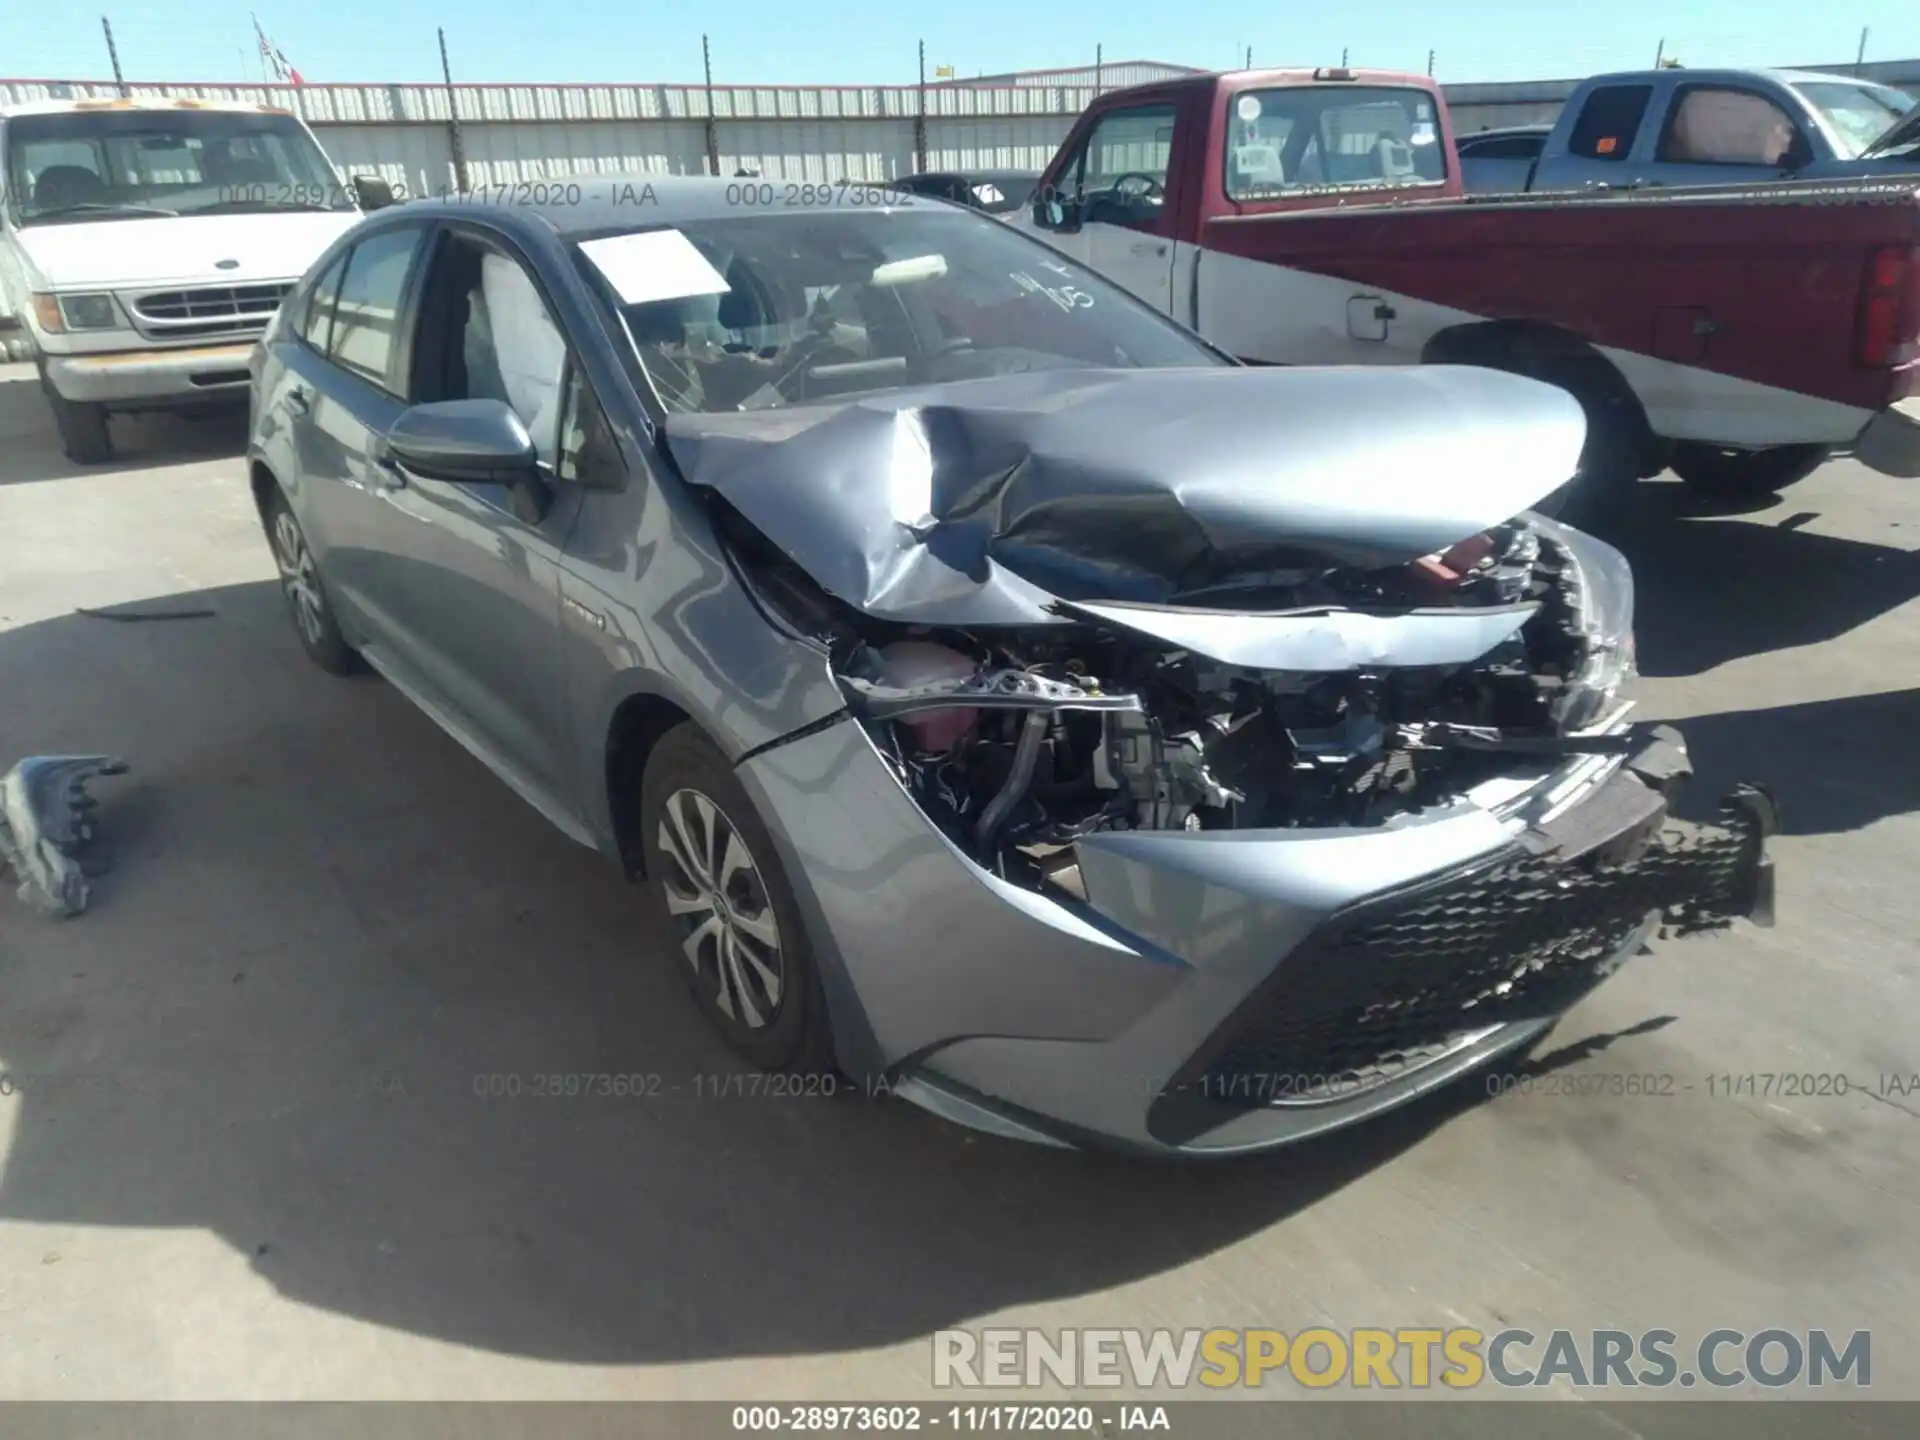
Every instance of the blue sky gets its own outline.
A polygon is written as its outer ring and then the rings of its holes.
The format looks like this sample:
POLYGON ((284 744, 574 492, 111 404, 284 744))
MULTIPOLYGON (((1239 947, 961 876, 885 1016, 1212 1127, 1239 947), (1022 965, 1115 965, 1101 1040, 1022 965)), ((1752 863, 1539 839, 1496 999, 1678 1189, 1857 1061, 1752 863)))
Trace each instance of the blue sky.
POLYGON ((811 6, 788 0, 737 0, 725 6, 680 0, 556 0, 547 6, 522 0, 257 0, 251 7, 212 0, 109 0, 81 8, 14 0, 0 24, 0 73, 9 78, 96 78, 110 75, 98 15, 109 16, 128 78, 199 81, 260 78, 250 13, 309 82, 437 80, 436 25, 445 25, 456 79, 475 81, 698 81, 702 31, 712 36, 716 80, 740 83, 909 83, 915 78, 917 41, 926 40, 929 67, 952 64, 962 74, 1091 63, 1098 43, 1109 59, 1152 58, 1217 68, 1235 67, 1251 45, 1256 64, 1337 63, 1344 47, 1355 64, 1422 70, 1432 48, 1440 78, 1455 81, 1556 77, 1651 65, 1658 45, 1692 65, 1850 62, 1863 27, 1869 27, 1868 58, 1920 58, 1920 3, 1866 0, 1812 6, 1803 0, 1613 0, 1604 6, 1524 3, 1519 0, 1365 0, 1303 7, 1269 3, 1241 11, 1152 0, 966 0, 944 5, 908 5, 896 0, 844 0, 811 6))

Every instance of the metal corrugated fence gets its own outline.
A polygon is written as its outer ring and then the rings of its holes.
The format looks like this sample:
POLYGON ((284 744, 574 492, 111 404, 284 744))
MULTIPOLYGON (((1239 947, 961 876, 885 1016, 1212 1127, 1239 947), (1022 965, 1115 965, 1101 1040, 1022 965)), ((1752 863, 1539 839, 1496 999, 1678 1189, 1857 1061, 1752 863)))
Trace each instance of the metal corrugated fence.
MULTIPOLYGON (((722 175, 745 169, 775 179, 883 181, 918 169, 923 146, 927 168, 1041 168, 1096 92, 1094 69, 1084 68, 915 86, 539 85, 330 84, 129 85, 132 95, 273 104, 300 113, 313 128, 344 178, 371 172, 414 195, 445 191, 456 184, 450 121, 457 118, 468 183, 474 187, 592 173, 699 174, 707 171, 709 130, 722 175)), ((1578 81, 1446 86, 1457 129, 1465 134, 1494 125, 1551 121, 1578 81)), ((112 82, 0 81, 0 105, 55 99, 113 98, 120 92, 112 82)), ((1118 62, 1097 72, 1100 91, 1180 72, 1151 62, 1118 62)), ((1920 61, 1866 65, 1870 77, 1901 84, 1920 80, 1920 61)))

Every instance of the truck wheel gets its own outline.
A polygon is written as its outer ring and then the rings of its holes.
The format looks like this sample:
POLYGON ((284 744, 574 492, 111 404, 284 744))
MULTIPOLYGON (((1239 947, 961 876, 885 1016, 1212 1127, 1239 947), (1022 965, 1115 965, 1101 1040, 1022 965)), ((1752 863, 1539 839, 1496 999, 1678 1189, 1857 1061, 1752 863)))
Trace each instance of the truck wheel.
POLYGON ((1602 520, 1619 507, 1634 482, 1655 471, 1646 463, 1646 426, 1633 393, 1610 365, 1596 356, 1543 352, 1528 346, 1482 342, 1443 347, 1427 355, 1426 363, 1477 365, 1538 380, 1566 391, 1582 406, 1588 432, 1572 478, 1534 508, 1578 527, 1602 520))
POLYGON ((41 385, 53 415, 64 453, 76 464, 101 464, 114 458, 106 408, 97 402, 78 402, 69 400, 59 394, 47 376, 43 365, 40 369, 41 385))
POLYGON ((766 1071, 824 1075, 834 1068, 825 998, 800 912, 770 836, 724 756, 690 721, 667 732, 651 751, 641 785, 640 820, 647 884, 660 906, 675 945, 671 958, 705 1017, 740 1057, 766 1071))
POLYGON ((1580 401, 1587 417, 1587 434, 1574 477, 1535 507, 1539 512, 1580 528, 1597 522, 1619 507, 1629 488, 1640 478, 1638 446, 1626 423, 1602 401, 1573 389, 1574 398, 1580 401))
POLYGON ((1830 447, 1809 444, 1779 446, 1756 450, 1744 450, 1695 442, 1676 442, 1669 462, 1672 469, 1689 487, 1703 494, 1732 497, 1764 496, 1806 478, 1828 458, 1830 447))

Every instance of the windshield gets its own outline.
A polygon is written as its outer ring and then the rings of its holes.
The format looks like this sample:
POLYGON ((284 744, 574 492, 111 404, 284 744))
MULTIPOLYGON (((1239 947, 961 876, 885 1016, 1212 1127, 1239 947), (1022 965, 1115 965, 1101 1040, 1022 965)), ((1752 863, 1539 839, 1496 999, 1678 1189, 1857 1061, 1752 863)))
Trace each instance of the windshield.
POLYGON ((621 308, 637 352, 666 410, 687 412, 769 408, 917 385, 1059 368, 1208 366, 1229 362, 1135 299, 997 221, 952 208, 911 206, 856 214, 795 212, 700 222, 587 242, 582 248, 624 298, 645 300, 621 308))
POLYGON ((1824 118, 1834 138, 1838 159, 1856 159, 1915 104, 1913 97, 1903 90, 1885 86, 1832 82, 1802 83, 1795 87, 1809 105, 1824 118))
POLYGON ((1228 198, 1241 201, 1281 198, 1324 189, 1374 188, 1439 183, 1446 178, 1446 164, 1430 94, 1417 89, 1394 87, 1305 86, 1243 91, 1232 99, 1224 169, 1228 198))
POLYGON ((23 225, 64 219, 306 209, 352 210, 352 200, 314 140, 292 116, 266 113, 172 110, 71 112, 13 117, 7 124, 6 176, 18 223, 23 225))

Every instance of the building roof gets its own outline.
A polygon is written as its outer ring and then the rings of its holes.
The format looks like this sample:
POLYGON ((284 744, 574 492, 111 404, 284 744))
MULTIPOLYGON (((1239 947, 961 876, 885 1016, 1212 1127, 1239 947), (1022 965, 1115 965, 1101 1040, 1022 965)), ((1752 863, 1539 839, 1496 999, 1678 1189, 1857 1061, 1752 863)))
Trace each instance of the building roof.
POLYGON ((1105 86, 1119 87, 1208 72, 1196 67, 1150 60, 1105 60, 1101 64, 1007 72, 977 76, 960 76, 929 81, 929 87, 1006 86, 1087 86, 1098 82, 1105 86))

